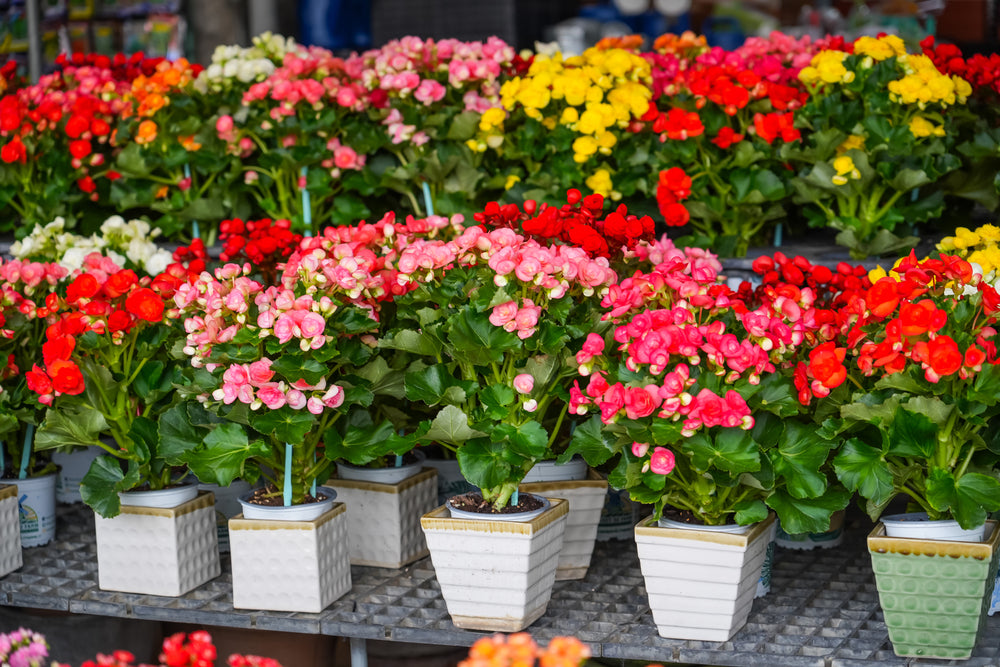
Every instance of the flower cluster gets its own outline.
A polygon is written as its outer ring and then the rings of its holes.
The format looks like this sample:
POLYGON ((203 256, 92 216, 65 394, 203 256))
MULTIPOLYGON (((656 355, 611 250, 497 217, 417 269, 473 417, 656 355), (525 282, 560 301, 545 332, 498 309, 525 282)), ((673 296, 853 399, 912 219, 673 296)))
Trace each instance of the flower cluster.
POLYGON ((943 238, 936 248, 941 252, 961 257, 970 262, 976 272, 981 273, 987 281, 992 284, 996 280, 997 272, 1000 267, 1000 228, 991 224, 985 224, 973 230, 961 226, 955 230, 955 235, 943 238))
POLYGON ((9 633, 0 633, 0 664, 11 667, 45 667, 49 664, 48 657, 48 645, 42 635, 23 628, 21 628, 9 633))
POLYGON ((242 47, 235 45, 218 45, 212 55, 211 62, 198 76, 192 86, 201 93, 226 91, 235 88, 242 88, 261 81, 271 75, 282 62, 286 53, 300 50, 294 39, 268 33, 253 37, 252 47, 242 47))
POLYGON ((679 167, 672 167, 659 173, 656 191, 656 199, 660 212, 668 226, 683 226, 690 220, 690 215, 686 207, 680 202, 691 195, 692 179, 679 167))
POLYGON ((544 650, 537 645, 528 633, 517 633, 507 636, 498 634, 491 637, 483 637, 476 641, 470 649, 468 657, 459 663, 459 667, 536 667, 578 667, 592 655, 588 646, 573 637, 554 637, 544 650))
POLYGON ((291 222, 287 220, 278 220, 264 219, 245 222, 239 219, 222 220, 219 227, 222 250, 219 259, 224 263, 237 263, 250 262, 256 272, 260 272, 266 285, 275 285, 278 270, 278 264, 286 260, 298 246, 302 239, 301 235, 291 231, 291 222))

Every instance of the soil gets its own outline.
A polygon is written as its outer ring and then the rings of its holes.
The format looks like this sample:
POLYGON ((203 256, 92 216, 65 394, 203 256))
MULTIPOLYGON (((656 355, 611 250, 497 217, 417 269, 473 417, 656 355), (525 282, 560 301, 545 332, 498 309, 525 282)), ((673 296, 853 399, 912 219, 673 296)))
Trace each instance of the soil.
MULTIPOLYGON (((694 513, 688 510, 682 510, 668 507, 663 510, 662 516, 667 519, 688 525, 699 526, 703 526, 707 524, 695 516, 694 513)), ((731 521, 727 523, 735 523, 735 521, 731 521)))
MULTIPOLYGON (((265 506, 283 506, 283 498, 281 493, 276 490, 272 485, 267 487, 256 489, 247 501, 251 504, 265 506)), ((320 493, 318 498, 307 493, 301 504, 309 504, 323 501, 328 498, 325 494, 320 493)))
POLYGON ((519 502, 515 505, 509 505, 497 511, 490 502, 483 500, 481 493, 471 492, 453 497, 449 502, 454 508, 465 511, 484 514, 509 514, 533 511, 543 507, 543 502, 538 497, 524 493, 519 494, 519 502))

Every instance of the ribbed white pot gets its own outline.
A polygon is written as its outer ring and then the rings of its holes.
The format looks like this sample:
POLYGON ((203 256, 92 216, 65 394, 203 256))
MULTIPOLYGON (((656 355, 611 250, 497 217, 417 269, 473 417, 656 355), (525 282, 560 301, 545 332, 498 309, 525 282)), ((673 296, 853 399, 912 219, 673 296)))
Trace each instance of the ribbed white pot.
POLYGON ((23 563, 20 535, 20 523, 18 514, 18 488, 15 484, 7 486, 0 486, 0 578, 21 567, 23 563))
MULTIPOLYGON (((323 514, 310 520, 295 520, 247 519, 241 514, 229 520, 229 527, 233 582, 233 604, 234 608, 280 611, 317 613, 352 589, 346 505, 334 501, 323 514)), ((287 508, 277 507, 262 510, 280 510, 287 508)))
POLYGON ((651 516, 635 527, 635 538, 652 614, 660 636, 667 638, 721 642, 730 639, 746 622, 757 588, 771 535, 773 515, 741 534, 707 531, 685 528, 661 528, 651 516))
POLYGON ((431 467, 395 483, 381 483, 344 479, 331 479, 327 485, 336 490, 338 499, 348 507, 347 516, 351 565, 398 568, 428 555, 426 541, 420 526, 420 518, 436 506, 437 490, 437 471, 431 467))
POLYGON ((46 545, 54 539, 56 532, 56 485, 58 472, 43 476, 20 479, 1 479, 0 484, 17 484, 21 547, 28 548, 46 545))
POLYGON ((572 580, 584 578, 589 567, 600 522, 607 495, 608 482, 595 472, 587 470, 584 463, 584 479, 565 481, 553 481, 543 480, 527 483, 522 483, 519 487, 521 491, 543 496, 562 498, 569 502, 569 512, 567 517, 566 528, 555 580, 572 580))
POLYGON ((95 515, 99 587, 104 590, 167 596, 180 596, 220 574, 220 567, 213 494, 204 492, 194 498, 170 508, 123 504, 119 515, 110 519, 95 515))
POLYGON ((395 484, 420 473, 427 455, 415 449, 412 453, 418 458, 415 462, 397 467, 373 468, 353 465, 341 462, 337 464, 337 475, 338 479, 386 484, 395 484))
POLYGON ((970 529, 964 529, 954 520, 929 520, 927 514, 922 512, 891 515, 880 518, 889 537, 968 542, 980 542, 984 540, 986 524, 970 529))
POLYGON ((538 517, 526 522, 451 518, 445 505, 425 515, 421 521, 438 581, 453 623, 459 628, 500 632, 515 632, 526 628, 544 613, 551 595, 568 514, 568 504, 566 500, 550 498, 551 507, 538 517))

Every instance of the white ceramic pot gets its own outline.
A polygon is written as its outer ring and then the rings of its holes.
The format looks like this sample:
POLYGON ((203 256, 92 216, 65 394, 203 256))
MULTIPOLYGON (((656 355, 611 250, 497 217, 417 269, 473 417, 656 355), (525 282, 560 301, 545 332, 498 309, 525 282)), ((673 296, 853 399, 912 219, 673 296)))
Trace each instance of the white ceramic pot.
POLYGON ((606 480, 596 473, 584 470, 589 473, 586 479, 570 481, 541 481, 523 484, 519 487, 521 491, 547 497, 556 497, 566 499, 569 503, 569 510, 566 527, 555 580, 571 580, 584 578, 589 567, 601 516, 607 497, 608 484, 606 480))
POLYGON ((119 492, 120 503, 124 506, 168 509, 179 506, 196 498, 199 492, 197 481, 193 479, 173 487, 160 490, 136 491, 119 492))
POLYGON ((21 567, 23 563, 18 506, 18 485, 0 486, 0 578, 21 567))
POLYGON ((985 534, 985 524, 975 528, 966 530, 961 528, 957 521, 949 520, 929 521, 926 513, 911 513, 892 515, 880 518, 886 529, 886 537, 914 538, 932 540, 970 542, 982 542, 985 534))
POLYGON ((418 460, 412 463, 398 467, 376 468, 370 468, 343 463, 337 463, 337 475, 338 479, 368 482, 389 485, 396 484, 421 472, 426 455, 418 450, 413 450, 418 460))
POLYGON ((119 515, 110 519, 95 515, 99 587, 104 590, 153 595, 178 596, 185 594, 221 573, 218 547, 213 494, 204 492, 192 499, 169 509, 147 505, 123 505, 119 515))
POLYGON ((247 519, 261 519, 271 521, 311 521, 320 517, 331 509, 337 496, 336 491, 328 486, 317 487, 317 492, 326 495, 325 499, 318 502, 297 505, 283 506, 269 506, 250 503, 248 499, 252 496, 253 490, 240 496, 238 500, 242 508, 242 518, 247 519))
POLYGON ((331 479, 328 485, 336 491, 338 499, 348 507, 347 515, 351 564, 378 567, 399 568, 429 554, 420 524, 420 517, 435 507, 437 492, 437 470, 427 467, 416 475, 392 484, 386 484, 345 479, 331 479))
POLYGON ((17 498, 20 524, 21 545, 24 549, 48 544, 55 536, 56 530, 56 481, 59 473, 53 473, 45 476, 14 480, 12 479, 0 480, 0 483, 18 485, 18 494, 17 498))
POLYGON ((458 509, 452 506, 452 498, 446 504, 452 518, 458 519, 492 521, 507 522, 526 522, 534 519, 541 515, 550 508, 550 501, 544 497, 537 497, 543 503, 540 508, 530 511, 505 514, 491 514, 474 512, 458 509))
POLYGON ((242 507, 238 500, 241 495, 248 493, 251 489, 250 485, 243 480, 235 479, 227 488, 215 484, 199 482, 198 487, 199 491, 208 491, 212 492, 216 500, 215 510, 217 534, 220 553, 229 553, 229 543, 228 520, 241 513, 242 507))
POLYGON ((666 638, 720 642, 728 640, 746 623, 759 582, 774 519, 773 515, 741 534, 686 528, 660 528, 650 516, 635 526, 635 535, 642 572, 654 621, 661 636, 666 638))
POLYGON ((60 472, 57 478, 56 487, 56 500, 60 503, 73 504, 82 502, 79 487, 83 478, 87 473, 93 461, 103 454, 103 450, 95 446, 88 446, 68 453, 57 451, 52 453, 52 461, 60 466, 60 472))
POLYGON ((478 490, 475 486, 466 481, 462 474, 457 460, 451 459, 439 459, 429 458, 424 462, 424 466, 433 467, 438 471, 438 481, 437 504, 444 505, 450 497, 478 490))
POLYGON ((521 484, 539 482, 577 481, 586 479, 588 475, 588 467, 585 460, 579 456, 575 456, 565 464, 559 464, 554 461, 540 461, 532 467, 522 480, 521 484))
POLYGON ((547 511, 529 521, 488 521, 478 514, 476 519, 453 519, 447 507, 443 505, 422 517, 421 521, 438 581, 452 621, 459 628, 501 632, 515 632, 526 628, 544 613, 551 595, 568 512, 568 503, 561 499, 548 499, 551 505, 547 511))
POLYGON ((695 530, 705 532, 713 532, 735 534, 743 534, 749 531, 753 526, 744 526, 737 524, 713 525, 699 525, 676 521, 669 519, 665 517, 661 517, 657 522, 659 527, 664 528, 671 528, 683 530, 695 530))
MULTIPOLYGON (((346 506, 342 503, 334 503, 331 498, 327 511, 320 516, 309 520, 287 520, 249 519, 241 514, 229 520, 233 586, 233 607, 244 609, 318 613, 351 589, 348 530, 346 506)), ((288 509, 258 507, 268 511, 288 509)))

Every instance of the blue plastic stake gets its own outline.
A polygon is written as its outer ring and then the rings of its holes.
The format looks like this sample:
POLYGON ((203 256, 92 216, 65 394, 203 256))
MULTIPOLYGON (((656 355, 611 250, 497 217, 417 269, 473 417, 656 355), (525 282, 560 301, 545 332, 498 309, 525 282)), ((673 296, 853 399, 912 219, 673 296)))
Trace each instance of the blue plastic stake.
POLYGON ((427 216, 434 216, 434 209, 429 185, 425 180, 422 184, 422 188, 425 205, 427 212, 427 216))
POLYGON ((19 479, 26 479, 28 470, 28 466, 33 443, 33 439, 35 427, 34 424, 28 424, 25 437, 24 442, 19 473, 19 479))
POLYGON ((5 455, 4 447, 0 444, 0 476, 2 476, 6 468, 5 455))
POLYGON ((292 482, 291 473, 293 453, 293 448, 291 444, 286 443, 285 458, 284 484, 283 493, 283 506, 290 506, 292 503, 292 482))
POLYGON ((519 502, 519 494, 518 490, 515 490, 511 496, 510 501, 510 505, 513 506, 517 506, 519 502))
MULTIPOLYGON (((192 220, 192 233, 194 238, 196 239, 200 238, 200 231, 199 224, 197 220, 192 220)), ((185 163, 184 166, 184 174, 186 179, 191 179, 191 173, 190 169, 189 164, 185 163)))
POLYGON ((317 488, 317 484, 315 478, 312 481, 310 489, 310 493, 314 498, 318 497, 316 496, 317 488))
MULTIPOLYGON (((311 235, 312 225, 311 196, 307 187, 301 189, 302 195, 303 220, 306 230, 306 236, 311 235)), ((307 178, 308 168, 304 166, 301 169, 300 174, 302 178, 307 178)))
POLYGON ((403 461, 403 456, 401 455, 396 455, 395 458, 395 462, 394 466, 397 468, 402 467, 403 461))
POLYGON ((782 245, 783 227, 782 223, 778 222, 775 229, 774 242, 775 247, 779 247, 782 245))

